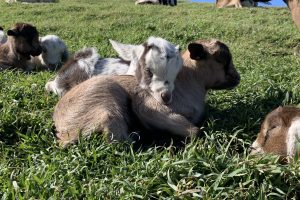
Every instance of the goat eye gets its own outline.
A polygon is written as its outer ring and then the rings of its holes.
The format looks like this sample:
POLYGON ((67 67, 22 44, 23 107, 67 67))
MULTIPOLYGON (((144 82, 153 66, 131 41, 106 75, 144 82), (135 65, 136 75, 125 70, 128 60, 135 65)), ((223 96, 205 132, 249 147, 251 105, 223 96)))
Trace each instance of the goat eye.
POLYGON ((265 140, 267 140, 268 139, 270 135, 270 131, 278 127, 278 125, 274 125, 272 126, 268 129, 266 133, 266 137, 265 140))
POLYGON ((268 130, 269 131, 270 131, 278 126, 276 125, 271 126, 268 130))

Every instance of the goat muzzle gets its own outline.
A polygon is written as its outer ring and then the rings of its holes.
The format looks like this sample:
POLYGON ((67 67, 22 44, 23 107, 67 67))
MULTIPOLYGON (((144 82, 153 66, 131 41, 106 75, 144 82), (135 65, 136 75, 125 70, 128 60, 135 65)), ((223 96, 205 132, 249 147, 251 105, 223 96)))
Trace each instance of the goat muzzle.
POLYGON ((169 92, 162 92, 161 95, 162 101, 163 99, 164 104, 168 104, 171 103, 172 98, 172 94, 169 92))
POLYGON ((35 56, 39 56, 42 52, 42 47, 40 46, 30 52, 30 55, 35 56))

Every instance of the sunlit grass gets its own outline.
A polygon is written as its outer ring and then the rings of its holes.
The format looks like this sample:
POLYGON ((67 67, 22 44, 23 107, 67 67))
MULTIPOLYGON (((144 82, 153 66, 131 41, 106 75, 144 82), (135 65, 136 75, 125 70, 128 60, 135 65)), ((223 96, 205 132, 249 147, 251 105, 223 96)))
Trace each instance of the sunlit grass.
POLYGON ((69 48, 73 52, 85 46, 95 46, 103 57, 117 56, 109 44, 108 38, 127 43, 140 44, 152 35, 165 38, 185 49, 190 41, 200 39, 217 38, 229 45, 233 55, 234 62, 241 75, 241 84, 233 91, 218 91, 210 92, 207 102, 206 122, 203 126, 203 137, 187 144, 182 149, 171 146, 162 148, 152 147, 138 151, 129 144, 108 143, 98 135, 62 150, 55 144, 54 129, 51 116, 58 98, 44 92, 44 84, 56 73, 40 72, 29 74, 15 71, 0 72, 0 196, 5 199, 195 199, 201 197, 205 199, 293 199, 299 189, 300 174, 299 163, 281 165, 276 162, 278 158, 269 156, 256 158, 248 157, 247 150, 259 130, 260 124, 267 113, 279 105, 298 105, 300 101, 299 86, 300 78, 299 74, 300 58, 293 56, 293 49, 300 40, 300 35, 290 18, 290 14, 287 8, 215 9, 213 5, 181 2, 177 7, 157 6, 134 6, 134 0, 62 0, 55 4, 6 4, 0 1, 0 25, 6 29, 16 22, 28 22, 34 24, 42 35, 57 34, 65 41, 69 48))

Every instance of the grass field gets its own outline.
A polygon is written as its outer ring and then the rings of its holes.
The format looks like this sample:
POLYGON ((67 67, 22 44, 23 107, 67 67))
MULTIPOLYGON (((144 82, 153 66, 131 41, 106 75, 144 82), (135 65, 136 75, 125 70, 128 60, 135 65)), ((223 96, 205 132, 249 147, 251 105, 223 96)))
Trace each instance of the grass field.
POLYGON ((293 47, 300 41, 300 34, 291 19, 288 8, 216 9, 210 4, 187 3, 180 0, 178 7, 150 6, 135 6, 133 0, 62 0, 56 4, 6 4, 0 1, 0 25, 7 29, 16 22, 28 22, 36 25, 41 35, 56 34, 65 40, 69 48, 73 52, 85 46, 96 46, 103 57, 116 56, 108 42, 110 38, 126 43, 140 44, 152 35, 163 37, 185 49, 188 43, 197 39, 217 38, 229 45, 237 68, 241 75, 241 83, 235 90, 210 92, 207 102, 207 119, 203 127, 203 137, 188 144, 183 148, 168 146, 163 148, 153 147, 142 150, 134 150, 131 145, 117 143, 109 144, 100 136, 94 136, 88 140, 82 140, 66 149, 60 149, 55 142, 53 122, 51 118, 53 110, 58 98, 45 92, 44 85, 56 73, 38 72, 30 74, 14 71, 0 72, 0 195, 1 199, 197 199, 201 198, 206 199, 293 199, 300 190, 300 163, 296 162, 286 165, 277 164, 278 157, 271 156, 254 158, 248 156, 247 150, 259 131, 260 124, 267 113, 279 105, 296 105, 300 103, 299 74, 300 59, 293 55, 293 47))

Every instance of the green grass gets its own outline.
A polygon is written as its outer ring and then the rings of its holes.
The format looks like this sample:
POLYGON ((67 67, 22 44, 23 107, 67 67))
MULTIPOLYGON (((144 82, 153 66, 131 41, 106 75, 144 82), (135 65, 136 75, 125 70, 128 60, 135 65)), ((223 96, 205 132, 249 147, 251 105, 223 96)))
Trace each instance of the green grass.
POLYGON ((186 145, 185 148, 167 147, 153 147, 142 150, 134 150, 130 145, 117 143, 109 144, 100 136, 94 136, 66 149, 60 149, 55 142, 53 122, 51 118, 53 109, 59 98, 45 93, 44 84, 56 73, 40 72, 29 74, 13 71, 0 72, 0 198, 5 199, 197 199, 201 197, 205 199, 293 199, 300 190, 300 165, 298 161, 285 166, 277 163, 278 157, 270 156, 253 158, 248 156, 247 150, 259 131, 260 124, 267 113, 279 105, 297 105, 300 101, 299 85, 300 79, 299 73, 300 59, 293 55, 293 47, 300 41, 300 34, 291 19, 289 10, 285 8, 215 9, 213 5, 181 2, 177 7, 151 6, 135 6, 133 0, 62 0, 56 4, 6 4, 0 1, 0 25, 7 29, 16 22, 28 22, 36 25, 41 34, 56 34, 65 40, 69 48, 73 52, 85 46, 96 46, 103 57, 117 56, 109 44, 108 38, 127 43, 140 44, 152 35, 163 37, 185 49, 190 41, 200 39, 217 38, 229 45, 232 52, 235 64, 241 75, 241 84, 232 91, 211 91, 207 100, 207 119, 203 127, 203 137, 186 145))

